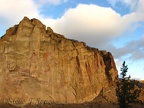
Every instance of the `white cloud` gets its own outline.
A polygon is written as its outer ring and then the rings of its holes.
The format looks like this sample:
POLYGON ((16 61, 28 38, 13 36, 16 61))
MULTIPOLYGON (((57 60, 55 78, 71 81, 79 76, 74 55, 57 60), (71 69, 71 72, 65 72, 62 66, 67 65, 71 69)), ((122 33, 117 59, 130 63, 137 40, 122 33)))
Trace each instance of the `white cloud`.
MULTIPOLYGON (((67 27, 67 23, 72 24, 74 25, 72 26, 71 27, 75 27, 80 26, 80 28, 83 28, 91 31, 96 29, 100 30, 101 33, 101 30, 107 30, 105 31, 109 30, 115 26, 117 26, 116 24, 120 17, 120 15, 118 14, 110 8, 98 7, 100 6, 95 5, 91 5, 79 4, 76 8, 70 9, 64 14, 62 18, 58 20, 58 23, 65 23, 65 27, 66 25, 67 27)), ((78 29, 72 28, 70 29, 75 29, 75 31, 80 30, 78 29)), ((68 26, 70 27, 69 25, 68 26)))
POLYGON ((51 25, 49 25, 49 22, 46 23, 54 29, 54 31, 55 31, 68 37, 68 38, 77 39, 80 41, 83 41, 87 43, 88 45, 98 47, 100 48, 105 45, 112 39, 118 36, 126 31, 131 31, 137 27, 137 23, 142 20, 140 20, 137 12, 133 12, 124 16, 122 16, 118 13, 113 10, 113 9, 105 7, 101 7, 96 5, 90 4, 92 5, 80 4, 75 8, 72 8, 66 11, 64 15, 60 18, 55 20, 55 24, 51 25))
MULTIPOLYGON (((27 17, 31 18, 35 17, 39 19, 45 24, 52 27, 56 32, 64 35, 69 38, 76 39, 86 42, 88 45, 100 48, 101 49, 106 49, 106 48, 111 40, 116 37, 125 32, 125 31, 129 31, 135 29, 138 25, 140 21, 144 21, 144 17, 143 13, 144 9, 144 5, 143 7, 144 1, 140 0, 137 6, 138 6, 136 11, 131 13, 124 16, 122 16, 118 13, 113 10, 113 9, 105 7, 101 7, 93 4, 89 5, 84 4, 80 4, 75 8, 68 9, 62 17, 58 19, 47 18, 43 17, 44 16, 39 13, 39 6, 35 4, 36 3, 32 0, 18 0, 20 1, 14 0, 2 0, 4 1, 0 1, 0 18, 1 18, 0 22, 0 26, 2 25, 8 27, 12 26, 20 21, 24 16, 29 16, 27 17)), ((47 0, 47 3, 48 2, 55 3, 66 2, 66 0, 47 0)), ((126 54, 125 48, 121 48, 121 55, 126 54)), ((108 50, 109 48, 117 49, 113 46, 109 46, 108 50)), ((119 57, 121 56, 116 54, 118 58, 119 57)), ((43 0, 43 2, 46 2, 46 0, 43 0)), ((134 49, 129 49, 132 50, 134 49)))
POLYGON ((136 10, 137 14, 138 20, 144 21, 144 13, 143 15, 144 11, 144 0, 139 0, 139 2, 137 8, 137 12, 136 10))
POLYGON ((32 0, 35 2, 41 4, 39 5, 49 4, 56 5, 67 2, 69 0, 32 0))
POLYGON ((0 0, 0 19, 3 19, 1 20, 0 21, 0 27, 7 28, 14 25, 15 24, 19 23, 19 22, 24 16, 28 16, 29 18, 38 17, 39 15, 39 13, 38 8, 36 4, 34 4, 32 0, 0 0))
POLYGON ((29 16, 30 18, 38 16, 38 14, 37 5, 32 2, 32 0, 1 0, 0 3, 0 8, 1 6, 0 11, 0 15, 1 17, 12 18, 17 19, 17 17, 27 15, 25 16, 29 16))
MULTIPOLYGON (((44 22, 46 22, 46 19, 49 23, 49 24, 53 23, 55 20, 56 19, 47 18, 47 19, 43 17, 45 15, 40 14, 40 10, 41 6, 45 5, 45 3, 48 3, 53 5, 57 5, 61 3, 67 2, 67 0, 0 0, 0 28, 1 30, 5 30, 14 25, 19 23, 20 19, 21 21, 23 17, 26 16, 30 18, 37 18, 43 21, 44 22)), ((1 35, 5 34, 1 31, 0 34, 1 35)))
MULTIPOLYGON (((101 48, 105 47, 110 40, 123 33, 128 30, 132 30, 136 28, 138 22, 143 20, 143 8, 142 3, 137 4, 139 7, 136 12, 133 12, 124 16, 122 16, 118 13, 113 10, 113 9, 105 7, 101 7, 93 4, 89 5, 84 4, 80 4, 75 8, 68 9, 62 17, 58 19, 47 18, 43 17, 43 15, 39 13, 39 9, 40 7, 36 4, 35 0, 18 0, 20 1, 14 0, 2 0, 4 1, 0 1, 0 18, 4 20, 0 20, 0 24, 7 27, 13 26, 13 25, 18 23, 24 16, 29 16, 27 17, 31 18, 35 17, 39 19, 45 24, 52 27, 56 32, 64 35, 69 38, 76 39, 86 42, 88 45, 101 48)), ((68 0, 47 0, 47 4, 48 2, 55 3, 65 2, 68 0)), ((46 2, 46 0, 37 0, 40 2, 46 2)), ((143 2, 142 0, 140 1, 143 2)))
POLYGON ((79 4, 76 8, 70 9, 59 19, 57 21, 53 27, 54 28, 56 32, 63 34, 71 38, 77 39, 85 41, 87 40, 88 42, 89 38, 91 38, 96 40, 97 38, 102 39, 104 35, 106 37, 104 38, 109 38, 115 34, 116 34, 119 32, 121 32, 117 29, 113 30, 113 29, 118 27, 119 24, 116 22, 119 22, 121 16, 114 11, 110 8, 98 7, 100 6, 94 5, 89 5, 79 4), (103 32, 104 31, 106 32, 103 32))

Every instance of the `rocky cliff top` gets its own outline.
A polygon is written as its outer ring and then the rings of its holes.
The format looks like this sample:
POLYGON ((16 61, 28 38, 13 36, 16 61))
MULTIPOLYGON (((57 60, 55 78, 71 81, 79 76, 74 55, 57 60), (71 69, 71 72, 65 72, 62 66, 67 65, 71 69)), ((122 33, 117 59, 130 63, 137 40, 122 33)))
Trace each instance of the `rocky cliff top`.
POLYGON ((30 103, 37 103, 39 99, 39 101, 45 102, 70 103, 82 103, 87 101, 91 101, 97 96, 98 96, 102 89, 114 84, 117 77, 117 71, 113 57, 111 53, 106 51, 101 51, 95 48, 88 47, 84 42, 80 42, 73 40, 68 39, 61 35, 53 32, 53 30, 49 27, 47 27, 38 20, 34 18, 30 20, 25 16, 22 21, 17 25, 8 29, 5 34, 0 40, 0 67, 0 101, 16 102, 20 100, 20 104, 30 103))

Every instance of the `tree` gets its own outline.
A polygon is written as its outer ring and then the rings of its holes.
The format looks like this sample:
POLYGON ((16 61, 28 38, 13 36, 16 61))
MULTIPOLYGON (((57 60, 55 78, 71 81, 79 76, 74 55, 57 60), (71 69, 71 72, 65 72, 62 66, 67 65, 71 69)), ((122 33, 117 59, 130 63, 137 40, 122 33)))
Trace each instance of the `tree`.
POLYGON ((132 77, 128 76, 127 78, 127 74, 126 74, 128 70, 128 66, 126 65, 125 64, 125 60, 122 65, 121 70, 120 76, 121 76, 119 80, 118 80, 116 84, 117 86, 116 91, 116 95, 118 99, 119 107, 122 108, 131 108, 130 104, 132 103, 136 103, 139 102, 138 98, 140 94, 141 91, 139 87, 137 86, 139 82, 135 80, 131 80, 130 78, 132 77))

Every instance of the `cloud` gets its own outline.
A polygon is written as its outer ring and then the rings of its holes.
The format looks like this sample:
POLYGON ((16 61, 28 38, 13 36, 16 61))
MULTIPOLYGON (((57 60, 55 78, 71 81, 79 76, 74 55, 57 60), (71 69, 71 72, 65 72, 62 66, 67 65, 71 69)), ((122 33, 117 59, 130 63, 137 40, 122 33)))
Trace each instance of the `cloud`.
POLYGON ((1 17, 5 17, 7 19, 16 19, 14 20, 19 19, 16 17, 23 16, 29 16, 30 18, 38 16, 38 12, 39 14, 37 7, 38 6, 31 1, 33 0, 3 0, 3 1, 1 0, 0 3, 0 8, 1 6, 0 11, 0 15, 1 17))
POLYGON ((3 19, 1 20, 0 21, 0 27, 3 28, 7 29, 8 27, 13 26, 13 25, 18 23, 24 16, 28 16, 29 18, 38 17, 39 15, 38 6, 35 4, 34 3, 32 0, 0 0, 0 19, 3 19))
POLYGON ((69 38, 75 39, 86 42, 88 45, 101 48, 104 46, 106 46, 108 42, 110 42, 112 39, 117 37, 126 32, 134 30, 138 25, 138 23, 143 19, 138 16, 138 12, 131 12, 131 13, 124 16, 122 16, 111 8, 106 7, 102 7, 92 4, 89 5, 85 4, 78 4, 76 8, 72 8, 67 10, 64 15, 60 18, 55 20, 55 23, 51 25, 49 25, 49 22, 46 23, 54 29, 54 31, 64 35, 69 38))
POLYGON ((128 59, 133 61, 142 60, 144 59, 144 36, 142 36, 142 38, 138 40, 133 40, 125 44, 126 45, 120 48, 116 48, 115 46, 111 45, 107 46, 106 48, 112 52, 115 58, 116 59, 120 59, 125 56, 126 58, 124 59, 128 59))
POLYGON ((139 0, 138 4, 137 9, 136 11, 138 16, 137 15, 138 19, 138 20, 143 21, 144 21, 144 13, 143 15, 144 11, 144 0, 139 0))
POLYGON ((33 1, 41 5, 48 4, 56 5, 67 2, 69 0, 35 0, 33 1))
POLYGON ((120 30, 118 29, 113 30, 113 29, 118 27, 119 24, 116 22, 119 22, 121 16, 114 11, 110 8, 100 7, 96 5, 91 5, 79 4, 76 8, 70 9, 67 11, 65 13, 60 19, 57 19, 57 22, 52 27, 55 31, 69 37, 70 38, 72 38, 87 42, 89 44, 94 43, 91 41, 96 40, 93 42, 97 42, 97 40, 106 40, 116 34, 120 33, 120 30), (102 38, 106 37, 105 38, 105 39, 102 38))
POLYGON ((133 50, 132 55, 131 53, 130 59, 135 60, 140 60, 144 59, 144 37, 143 35, 142 39, 129 42, 126 47, 132 48, 130 49, 133 50))
POLYGON ((45 24, 52 27, 53 28, 55 32, 62 34, 69 38, 75 39, 86 42, 90 46, 102 48, 106 46, 112 39, 118 36, 119 36, 126 31, 130 31, 136 28, 138 24, 138 22, 143 20, 143 8, 142 3, 138 4, 137 12, 133 12, 124 16, 122 16, 111 8, 106 7, 102 7, 92 4, 88 5, 86 4, 80 4, 76 6, 78 7, 68 9, 61 18, 55 19, 50 18, 45 16, 41 14, 39 9, 40 7, 36 3, 36 1, 38 2, 45 3, 45 2, 55 4, 56 4, 68 1, 66 0, 19 0, 20 1, 14 0, 3 0, 5 1, 0 1, 0 7, 1 5, 0 12, 0 19, 1 17, 0 24, 7 27, 8 27, 12 26, 20 21, 24 16, 29 16, 27 17, 31 18, 35 17, 39 19, 45 24), (17 2, 17 5, 12 4, 17 2))
MULTIPOLYGON (((5 30, 14 25, 19 23, 20 20, 25 16, 29 17, 30 18, 37 18, 44 21, 45 22, 46 20, 50 22, 50 24, 54 22, 55 19, 50 19, 52 18, 47 17, 47 19, 42 15, 40 11, 42 6, 46 4, 57 5, 61 3, 67 2, 67 0, 0 0, 0 29, 3 30, 5 30)), ((1 31, 0 35, 3 35, 2 31, 1 31)))
MULTIPOLYGON (((120 58, 121 56, 130 54, 130 52, 134 53, 130 57, 137 58, 142 58, 143 49, 142 47, 138 45, 138 43, 142 43, 141 41, 133 42, 134 43, 134 47, 137 47, 137 51, 136 53, 135 48, 131 47, 132 46, 132 42, 130 42, 124 47, 118 49, 114 46, 111 44, 112 40, 118 37, 127 31, 131 31, 138 27, 140 22, 144 21, 144 17, 143 13, 144 9, 144 5, 143 7, 144 2, 143 0, 139 0, 138 4, 137 5, 137 9, 129 14, 122 16, 111 8, 106 7, 102 7, 92 4, 89 5, 85 4, 80 4, 76 6, 78 7, 68 9, 64 14, 63 16, 57 19, 53 19, 49 17, 43 17, 39 10, 40 7, 36 4, 35 0, 2 0, 4 1, 0 1, 0 18, 1 18, 0 22, 0 26, 7 27, 7 28, 16 24, 25 16, 29 16, 27 17, 32 18, 34 17, 39 19, 45 24, 53 28, 55 32, 62 34, 69 38, 74 39, 85 42, 90 46, 96 47, 100 49, 107 49, 108 51, 112 51, 112 52, 116 58, 120 58), (18 3, 16 5, 12 4, 14 3, 18 3), (120 51, 119 53, 117 52, 120 51), (140 56, 135 56, 138 55, 140 56)), ((65 2, 67 1, 65 0, 47 0, 47 3, 50 2, 54 4, 65 2)), ((46 0, 37 0, 40 2, 46 2, 46 0)))
POLYGON ((140 0, 107 0, 113 7, 117 7, 116 6, 119 2, 125 5, 125 6, 130 8, 130 10, 135 10, 139 1, 140 0))

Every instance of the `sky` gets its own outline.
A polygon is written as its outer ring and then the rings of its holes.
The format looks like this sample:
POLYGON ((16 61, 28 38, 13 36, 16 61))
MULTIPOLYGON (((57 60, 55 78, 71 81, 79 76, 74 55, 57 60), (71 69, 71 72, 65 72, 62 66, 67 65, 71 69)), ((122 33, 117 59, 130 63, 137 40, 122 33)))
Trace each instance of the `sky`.
POLYGON ((36 18, 40 20, 47 26, 51 27, 55 32, 63 35, 67 38, 73 39, 85 42, 89 46, 97 48, 100 50, 106 50, 112 54, 116 63, 117 69, 120 74, 120 68, 124 60, 128 66, 128 75, 131 75, 132 78, 140 79, 144 79, 144 21, 144 0, 0 0, 0 36, 4 35, 6 30, 11 27, 18 23, 22 20, 24 16, 26 16, 31 19, 32 18, 36 18))

